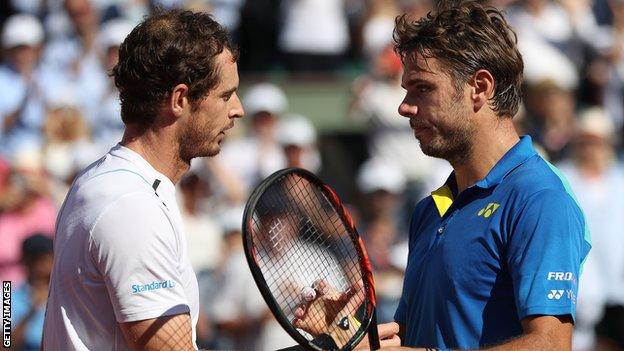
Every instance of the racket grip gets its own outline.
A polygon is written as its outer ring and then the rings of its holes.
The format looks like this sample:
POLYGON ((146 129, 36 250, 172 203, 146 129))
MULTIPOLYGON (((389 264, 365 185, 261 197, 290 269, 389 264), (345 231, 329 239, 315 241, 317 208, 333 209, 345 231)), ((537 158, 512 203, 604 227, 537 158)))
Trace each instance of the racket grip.
POLYGON ((371 319, 371 321, 369 325, 368 330, 369 345, 371 350, 376 350, 380 349, 380 343, 378 331, 376 313, 376 309, 373 309, 371 319))

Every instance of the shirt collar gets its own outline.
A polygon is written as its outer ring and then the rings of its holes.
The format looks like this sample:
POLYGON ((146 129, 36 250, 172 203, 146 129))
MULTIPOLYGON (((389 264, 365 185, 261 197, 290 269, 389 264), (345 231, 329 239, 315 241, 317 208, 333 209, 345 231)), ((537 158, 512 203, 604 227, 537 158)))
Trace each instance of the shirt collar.
MULTIPOLYGON (((536 150, 533 148, 531 136, 521 136, 519 141, 497 162, 484 179, 477 182, 474 186, 485 189, 498 185, 505 177, 508 174, 527 160, 537 154, 536 150)), ((453 171, 443 186, 431 192, 432 198, 441 217, 446 213, 452 204, 455 196, 457 192, 457 188, 454 171, 453 171)))
POLYGON ((175 187, 169 178, 158 171, 147 161, 139 154, 127 147, 118 144, 111 148, 109 152, 112 156, 121 158, 131 163, 136 166, 142 177, 153 187, 155 191, 161 190, 163 186, 167 188, 171 191, 174 191, 175 187))
POLYGON ((537 154, 536 150, 533 147, 531 137, 527 135, 521 137, 519 141, 508 151, 504 155, 494 166, 490 171, 485 178, 477 182, 475 186, 485 189, 498 185, 508 174, 527 160, 537 154))

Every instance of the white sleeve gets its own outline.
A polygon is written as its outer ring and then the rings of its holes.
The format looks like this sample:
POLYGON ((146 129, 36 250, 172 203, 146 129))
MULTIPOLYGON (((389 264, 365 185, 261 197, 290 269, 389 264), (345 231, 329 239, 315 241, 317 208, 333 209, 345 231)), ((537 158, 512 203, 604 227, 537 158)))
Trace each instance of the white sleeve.
POLYGON ((124 196, 107 207, 100 216, 91 232, 90 255, 103 277, 118 322, 136 321, 190 312, 189 304, 181 281, 183 262, 179 235, 175 231, 165 208, 154 195, 147 193, 133 193, 124 196))

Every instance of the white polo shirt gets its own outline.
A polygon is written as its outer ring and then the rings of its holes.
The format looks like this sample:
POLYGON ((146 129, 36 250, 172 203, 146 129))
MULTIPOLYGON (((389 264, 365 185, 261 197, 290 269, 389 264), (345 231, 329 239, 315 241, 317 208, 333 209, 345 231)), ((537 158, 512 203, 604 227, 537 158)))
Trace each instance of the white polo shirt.
POLYGON ((117 145, 106 155, 83 171, 73 183, 58 216, 54 246, 54 265, 51 280, 44 327, 43 350, 129 350, 118 323, 142 320, 190 312, 192 320, 194 346, 196 337, 195 328, 198 316, 198 292, 197 281, 188 258, 181 217, 176 201, 174 184, 139 155, 130 149, 117 145))

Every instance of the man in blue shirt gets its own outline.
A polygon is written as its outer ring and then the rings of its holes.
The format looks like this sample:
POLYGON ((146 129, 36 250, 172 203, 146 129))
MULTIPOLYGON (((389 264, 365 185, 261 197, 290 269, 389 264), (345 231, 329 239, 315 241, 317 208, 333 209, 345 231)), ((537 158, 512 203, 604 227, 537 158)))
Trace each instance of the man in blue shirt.
POLYGON ((516 47, 515 35, 499 11, 471 0, 450 6, 444 3, 428 16, 415 22, 404 15, 397 20, 394 38, 405 68, 402 79, 406 94, 398 112, 408 119, 424 153, 450 162, 454 170, 444 185, 416 205, 410 225, 409 255, 401 301, 395 315, 403 345, 433 349, 477 349, 490 347, 495 350, 541 350, 570 349, 580 267, 590 248, 589 239, 583 214, 565 181, 558 171, 536 153, 530 137, 519 137, 511 123, 520 103, 523 61, 516 47))

